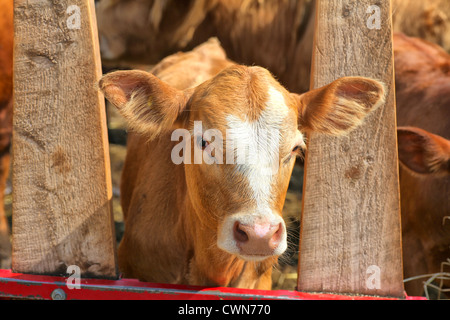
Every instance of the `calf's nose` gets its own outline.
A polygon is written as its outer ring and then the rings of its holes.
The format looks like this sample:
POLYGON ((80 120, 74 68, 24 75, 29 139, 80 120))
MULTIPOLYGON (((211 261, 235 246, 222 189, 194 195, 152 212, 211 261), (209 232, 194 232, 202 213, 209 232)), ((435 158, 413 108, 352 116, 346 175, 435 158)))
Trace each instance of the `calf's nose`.
POLYGON ((258 223, 247 225, 236 222, 233 231, 233 235, 237 245, 241 251, 241 254, 246 255, 250 255, 267 256, 272 255, 282 240, 283 228, 281 223, 274 225, 267 223, 258 223))

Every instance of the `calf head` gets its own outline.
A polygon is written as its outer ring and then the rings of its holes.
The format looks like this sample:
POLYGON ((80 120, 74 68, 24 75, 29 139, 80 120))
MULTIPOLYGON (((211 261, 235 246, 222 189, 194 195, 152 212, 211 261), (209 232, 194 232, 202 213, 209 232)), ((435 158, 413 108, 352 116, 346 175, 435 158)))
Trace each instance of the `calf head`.
POLYGON ((286 248, 286 228, 281 213, 296 155, 305 147, 305 134, 316 132, 333 135, 342 135, 361 124, 365 116, 384 102, 384 85, 374 80, 358 77, 341 78, 324 87, 299 95, 288 92, 264 68, 233 65, 197 87, 184 90, 176 89, 149 73, 138 71, 117 71, 104 76, 99 84, 107 99, 115 105, 128 122, 131 128, 151 138, 180 129, 189 133, 190 138, 183 148, 183 159, 189 199, 195 212, 193 219, 214 232, 215 237, 203 240, 211 242, 207 247, 217 247, 228 253, 250 261, 260 261, 282 254, 286 248), (197 161, 200 154, 202 161, 197 161))

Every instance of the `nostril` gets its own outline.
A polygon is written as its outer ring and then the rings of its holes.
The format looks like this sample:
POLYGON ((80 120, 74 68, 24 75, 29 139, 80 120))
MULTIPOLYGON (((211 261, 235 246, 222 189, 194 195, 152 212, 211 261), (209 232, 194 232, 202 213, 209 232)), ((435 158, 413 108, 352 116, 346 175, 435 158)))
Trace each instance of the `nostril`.
POLYGON ((241 229, 239 222, 236 222, 234 225, 234 238, 239 242, 244 243, 242 242, 246 242, 250 239, 249 238, 247 234, 244 230, 241 229))

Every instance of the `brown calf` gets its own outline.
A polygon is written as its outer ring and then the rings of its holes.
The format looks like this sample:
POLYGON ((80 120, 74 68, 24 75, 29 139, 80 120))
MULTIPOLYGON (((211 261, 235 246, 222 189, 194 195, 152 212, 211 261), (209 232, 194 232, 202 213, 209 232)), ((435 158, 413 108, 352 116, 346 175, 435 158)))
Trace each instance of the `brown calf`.
MULTIPOLYGON (((450 215, 449 142, 445 139, 450 139, 450 55, 436 45, 420 39, 407 37, 401 34, 394 34, 394 44, 397 108, 399 147, 399 159, 404 165, 400 167, 400 175, 404 272, 405 278, 436 273, 440 271, 441 264, 450 258, 450 223, 443 224, 443 218, 450 215), (406 129, 401 126, 416 127, 421 129, 406 129)), ((409 295, 420 295, 423 291, 422 282, 428 279, 421 279, 417 281, 406 282, 405 287, 409 295)))
POLYGON ((313 131, 335 135, 344 134, 362 122, 366 115, 384 102, 384 86, 375 80, 357 77, 341 78, 326 86, 301 95, 290 93, 279 84, 266 69, 233 64, 227 60, 217 41, 211 40, 189 53, 175 55, 164 60, 153 70, 153 74, 140 71, 117 71, 104 76, 99 84, 107 99, 115 105, 135 132, 130 135, 121 189, 125 221, 125 233, 119 248, 119 267, 126 277, 134 277, 147 281, 270 289, 272 267, 286 248, 286 229, 281 213, 291 173, 299 150, 304 147, 303 134, 313 131), (189 138, 183 147, 183 160, 175 164, 174 155, 179 156, 179 138, 173 139, 176 132, 185 132, 189 138), (248 152, 244 161, 236 155, 243 150, 248 152))

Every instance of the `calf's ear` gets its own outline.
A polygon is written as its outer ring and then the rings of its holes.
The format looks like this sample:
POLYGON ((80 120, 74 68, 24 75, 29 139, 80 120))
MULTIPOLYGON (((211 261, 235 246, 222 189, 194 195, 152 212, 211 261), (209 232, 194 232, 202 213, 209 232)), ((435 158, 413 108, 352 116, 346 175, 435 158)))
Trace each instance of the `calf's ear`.
POLYGON ((372 79, 360 77, 345 77, 336 80, 328 85, 308 92, 301 95, 295 95, 298 102, 299 117, 298 121, 300 130, 306 132, 317 132, 336 136, 344 134, 359 126, 363 121, 367 114, 373 111, 383 104, 385 100, 385 90, 384 85, 380 82, 372 79))
POLYGON ((129 71, 117 71, 104 75, 98 83, 98 87, 109 101, 118 108, 119 112, 125 119, 131 129, 147 136, 152 139, 162 132, 170 130, 175 127, 180 120, 180 116, 185 109, 190 96, 188 91, 185 92, 174 88, 159 79, 150 73, 144 71, 134 70, 129 71))
POLYGON ((414 172, 422 174, 447 175, 450 174, 450 141, 440 136, 432 134, 424 130, 413 127, 397 127, 398 145, 398 149, 399 159, 402 164, 414 172))

